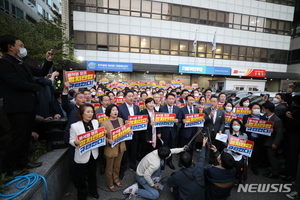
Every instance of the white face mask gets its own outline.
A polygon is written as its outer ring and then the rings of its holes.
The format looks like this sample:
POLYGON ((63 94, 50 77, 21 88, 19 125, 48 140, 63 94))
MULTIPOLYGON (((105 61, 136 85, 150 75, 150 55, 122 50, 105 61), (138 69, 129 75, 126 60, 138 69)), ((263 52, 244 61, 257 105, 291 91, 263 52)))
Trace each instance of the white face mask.
POLYGON ((149 91, 146 92, 148 95, 152 93, 149 91))
POLYGON ((260 109, 253 109, 252 111, 253 115, 259 115, 260 113, 260 109))
POLYGON ((119 96, 118 98, 123 98, 123 96, 119 96))
POLYGON ((25 48, 20 48, 20 50, 19 48, 20 52, 16 54, 21 58, 23 58, 27 56, 27 49, 25 48))
POLYGON ((225 109, 227 112, 231 112, 232 111, 232 107, 225 107, 225 109))
POLYGON ((91 95, 94 96, 96 95, 96 92, 92 92, 91 95))
POLYGON ((243 103, 244 108, 245 107, 248 107, 249 105, 249 103, 243 103))
POLYGON ((239 131, 240 130, 240 126, 232 126, 233 130, 235 131, 239 131))
POLYGON ((235 100, 234 96, 233 98, 230 99, 235 100))
POLYGON ((281 103, 279 102, 281 101, 276 98, 274 98, 273 101, 274 105, 275 104, 281 103))

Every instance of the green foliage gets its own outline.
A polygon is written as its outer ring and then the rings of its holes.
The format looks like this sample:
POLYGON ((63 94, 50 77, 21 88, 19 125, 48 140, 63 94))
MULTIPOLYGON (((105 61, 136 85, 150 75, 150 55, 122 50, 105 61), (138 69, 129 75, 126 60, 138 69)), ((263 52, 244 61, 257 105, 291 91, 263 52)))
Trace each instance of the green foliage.
POLYGON ((45 53, 51 49, 55 49, 55 55, 53 61, 56 68, 60 69, 64 66, 67 61, 77 62, 74 53, 73 41, 66 37, 63 34, 66 29, 66 25, 63 23, 59 14, 55 12, 55 16, 52 21, 44 18, 34 24, 26 20, 22 19, 17 19, 13 18, 9 15, 0 12, 0 35, 7 34, 11 34, 16 36, 21 39, 25 46, 28 52, 27 58, 37 59, 41 64, 45 59, 45 53))

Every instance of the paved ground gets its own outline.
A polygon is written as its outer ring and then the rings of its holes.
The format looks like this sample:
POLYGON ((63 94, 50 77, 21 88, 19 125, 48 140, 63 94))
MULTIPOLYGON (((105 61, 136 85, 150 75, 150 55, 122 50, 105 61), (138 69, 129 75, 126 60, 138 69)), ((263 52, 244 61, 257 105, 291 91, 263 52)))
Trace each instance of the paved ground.
MULTIPOLYGON (((104 175, 98 175, 98 190, 100 197, 99 199, 104 200, 119 200, 126 199, 122 193, 125 188, 129 186, 135 183, 134 172, 127 170, 124 179, 121 181, 124 186, 124 188, 116 188, 116 192, 110 192, 106 184, 104 175)), ((237 192, 237 187, 233 187, 230 198, 227 199, 232 200, 236 199, 241 200, 258 200, 265 199, 280 200, 289 199, 284 195, 287 193, 278 193, 280 192, 272 193, 251 193, 237 192)), ((288 183, 280 179, 270 179, 263 177, 262 173, 263 174, 267 172, 267 168, 259 168, 259 176, 254 176, 250 169, 248 172, 248 178, 246 183, 288 183)), ((164 190, 160 192, 160 198, 158 199, 165 200, 172 200, 173 198, 167 185, 166 184, 167 179, 173 171, 167 165, 162 174, 162 179, 161 183, 165 186, 164 190)), ((76 200, 76 190, 71 182, 61 200, 76 200)), ((178 160, 178 156, 174 156, 173 160, 173 164, 176 166, 176 170, 180 169, 177 165, 178 160)), ((200 153, 194 153, 194 160, 196 160, 200 153)), ((88 200, 92 200, 93 198, 89 196, 88 200)), ((142 197, 137 199, 143 199, 142 197)))

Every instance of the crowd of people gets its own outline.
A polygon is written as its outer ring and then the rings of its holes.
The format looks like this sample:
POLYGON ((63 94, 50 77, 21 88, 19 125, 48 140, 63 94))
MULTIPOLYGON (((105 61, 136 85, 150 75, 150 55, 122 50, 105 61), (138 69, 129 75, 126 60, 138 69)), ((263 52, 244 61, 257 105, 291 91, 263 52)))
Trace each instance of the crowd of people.
MULTIPOLYGON (((58 89, 49 94, 51 86, 58 72, 54 72, 48 77, 52 65, 53 51, 47 51, 46 59, 40 67, 35 67, 27 62, 23 62, 22 58, 26 56, 27 52, 21 40, 14 36, 6 35, 0 37, 0 48, 5 54, 0 60, 0 103, 1 152, 1 172, 11 176, 29 173, 21 169, 39 167, 43 163, 32 163, 28 161, 31 137, 37 137, 33 126, 38 115, 44 121, 54 119, 67 118, 67 123, 64 136, 65 141, 69 146, 69 166, 70 176, 77 190, 77 196, 79 200, 87 199, 88 195, 99 199, 96 176, 99 164, 99 174, 105 174, 107 186, 111 192, 115 192, 115 187, 123 187, 122 181, 128 168, 135 173, 136 183, 124 190, 124 194, 135 195, 149 199, 158 199, 162 186, 159 182, 159 175, 166 166, 175 171, 177 164, 180 170, 172 174, 166 183, 172 190, 176 199, 227 199, 234 184, 240 183, 241 175, 240 169, 244 159, 249 159, 251 169, 254 175, 259 175, 258 168, 270 166, 270 172, 262 175, 268 178, 277 178, 282 177, 284 181, 295 182, 300 150, 300 96, 296 95, 290 98, 288 93, 278 93, 272 101, 265 99, 261 102, 252 102, 247 96, 240 100, 238 106, 249 109, 250 114, 243 115, 241 119, 233 119, 227 128, 225 124, 225 115, 237 117, 234 104, 238 99, 235 94, 227 95, 219 91, 214 94, 211 89, 198 88, 190 91, 179 87, 175 88, 170 87, 164 89, 134 86, 133 88, 107 88, 105 84, 98 84, 91 88, 69 89, 70 83, 65 81, 63 89, 58 89), (114 141, 110 131, 129 123, 129 116, 147 115, 147 130, 131 132, 132 140, 123 141, 112 147, 114 141), (239 154, 227 149, 228 141, 222 142, 215 138, 221 134, 253 141, 255 145, 250 159, 242 155, 238 161, 233 155, 239 154), (79 151, 80 142, 78 135, 94 130, 104 126, 106 137, 106 145, 90 150, 81 155, 79 151), (247 132, 249 118, 274 122, 270 137, 253 132, 247 132), (174 125, 170 127, 155 127, 154 115, 158 112, 175 114, 174 125), (204 113, 204 127, 185 127, 187 114, 204 113), (107 119, 100 123, 96 119, 96 114, 106 114, 107 119), (283 155, 285 162, 284 168, 280 165, 278 154, 283 155), (195 151, 200 152, 198 160, 194 163, 193 157, 195 151), (175 164, 172 158, 175 154, 179 154, 179 162, 175 164), (100 105, 99 109, 94 108, 95 103, 100 105), (116 99, 124 100, 117 105, 116 99)), ((291 199, 296 198, 299 191, 294 191, 286 195, 291 199)), ((45 135, 45 130, 41 129, 37 135, 45 135)))

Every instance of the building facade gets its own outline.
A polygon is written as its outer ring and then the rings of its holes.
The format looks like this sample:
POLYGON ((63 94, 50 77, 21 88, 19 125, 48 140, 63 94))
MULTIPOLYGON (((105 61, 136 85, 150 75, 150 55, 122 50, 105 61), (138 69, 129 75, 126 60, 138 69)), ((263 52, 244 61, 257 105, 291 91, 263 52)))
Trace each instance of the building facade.
POLYGON ((279 90, 282 74, 288 75, 288 58, 291 40, 291 30, 294 13, 295 2, 291 0, 208 0, 162 0, 158 1, 142 0, 71 0, 62 2, 68 5, 69 34, 75 41, 76 54, 82 61, 78 68, 86 69, 87 61, 123 63, 133 63, 133 72, 107 71, 98 71, 99 78, 106 77, 112 80, 122 81, 127 80, 164 80, 179 79, 187 85, 198 80, 199 86, 210 87, 208 80, 217 80, 224 77, 247 78, 247 71, 251 70, 266 71, 257 78, 266 80, 267 86, 275 90, 279 90), (186 65, 194 68, 201 67, 207 72, 201 73, 197 70, 185 71, 180 71, 180 65, 186 65), (218 68, 230 69, 230 73, 220 73, 208 72, 211 67, 218 68), (212 42, 215 38, 216 45, 215 52, 211 52, 213 48, 212 42), (272 77, 272 81, 268 81, 268 73, 272 77), (232 72, 237 72, 237 76, 232 72))
POLYGON ((35 22, 39 21, 42 17, 44 17, 48 19, 52 19, 53 17, 53 13, 51 9, 52 9, 61 14, 61 0, 0 0, 0 11, 4 12, 11 15, 16 18, 22 19, 26 19, 34 23, 35 22))

